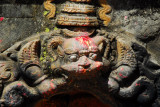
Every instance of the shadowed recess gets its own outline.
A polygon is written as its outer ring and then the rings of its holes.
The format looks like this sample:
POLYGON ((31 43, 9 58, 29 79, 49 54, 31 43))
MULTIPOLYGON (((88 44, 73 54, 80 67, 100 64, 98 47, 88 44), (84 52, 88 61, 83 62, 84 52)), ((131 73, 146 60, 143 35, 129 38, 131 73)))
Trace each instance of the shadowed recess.
POLYGON ((104 104, 96 98, 93 96, 89 94, 85 93, 78 93, 80 94, 70 95, 62 95, 64 94, 56 96, 55 96, 52 98, 48 100, 47 99, 43 99, 38 102, 34 107, 75 107, 76 104, 76 107, 112 107, 107 104, 104 104))

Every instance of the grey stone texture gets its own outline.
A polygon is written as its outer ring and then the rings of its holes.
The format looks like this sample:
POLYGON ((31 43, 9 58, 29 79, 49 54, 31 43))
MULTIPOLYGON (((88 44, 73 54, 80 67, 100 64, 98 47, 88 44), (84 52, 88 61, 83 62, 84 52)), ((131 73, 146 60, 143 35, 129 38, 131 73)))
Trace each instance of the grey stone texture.
POLYGON ((129 32, 131 33, 137 38, 143 40, 149 39, 160 34, 160 0, 109 0, 109 2, 113 8, 112 19, 111 27, 112 26, 113 26, 117 29, 126 30, 124 31, 129 32))
POLYGON ((53 29, 52 25, 49 20, 46 19, 43 15, 43 13, 44 9, 42 4, 23 4, 17 3, 19 4, 11 3, 0 3, 0 17, 4 17, 3 21, 0 21, 0 52, 1 52, 13 45, 16 42, 24 39, 34 34, 45 31, 45 28, 51 28, 53 29))

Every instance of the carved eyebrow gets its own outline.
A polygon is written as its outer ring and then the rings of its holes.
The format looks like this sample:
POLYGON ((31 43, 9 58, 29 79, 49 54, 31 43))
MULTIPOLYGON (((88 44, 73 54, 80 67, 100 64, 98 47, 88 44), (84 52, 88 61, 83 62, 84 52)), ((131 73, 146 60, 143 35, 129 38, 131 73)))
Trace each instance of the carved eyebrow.
POLYGON ((73 54, 78 53, 78 51, 74 49, 74 50, 71 48, 67 49, 64 49, 64 52, 67 54, 73 54))

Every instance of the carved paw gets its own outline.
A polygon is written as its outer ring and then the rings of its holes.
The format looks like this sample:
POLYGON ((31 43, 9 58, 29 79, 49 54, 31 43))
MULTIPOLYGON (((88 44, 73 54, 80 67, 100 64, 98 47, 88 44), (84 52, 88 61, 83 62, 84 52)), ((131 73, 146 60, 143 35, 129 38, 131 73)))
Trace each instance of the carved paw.
POLYGON ((133 72, 133 69, 131 67, 123 65, 123 66, 118 67, 116 70, 112 71, 110 76, 119 82, 120 82, 124 79, 129 77, 133 72))
POLYGON ((22 104, 24 100, 24 98, 30 98, 38 96, 38 93, 35 88, 32 88, 28 86, 28 85, 21 81, 18 81, 14 82, 5 87, 3 92, 2 95, 1 99, 0 102, 1 100, 1 105, 8 106, 14 106, 12 107, 18 106, 22 104))
POLYGON ((65 79, 63 78, 59 78, 55 79, 50 79, 52 80, 48 79, 41 82, 43 83, 40 83, 37 87, 39 94, 43 96, 42 97, 46 98, 45 97, 47 98, 53 96, 55 94, 55 90, 59 84, 60 85, 61 85, 65 83, 65 79))

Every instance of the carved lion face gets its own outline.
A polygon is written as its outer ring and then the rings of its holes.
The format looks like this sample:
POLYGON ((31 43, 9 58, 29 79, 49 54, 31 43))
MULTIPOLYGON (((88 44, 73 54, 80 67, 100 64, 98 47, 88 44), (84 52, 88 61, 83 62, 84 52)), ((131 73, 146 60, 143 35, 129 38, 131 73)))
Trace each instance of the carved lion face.
POLYGON ((48 46, 46 47, 50 47, 47 49, 52 51, 48 51, 49 53, 49 57, 50 59, 54 58, 56 60, 51 60, 50 69, 51 67, 51 72, 54 72, 56 68, 57 69, 60 69, 70 74, 73 74, 77 76, 82 76, 87 75, 91 76, 91 75, 95 76, 104 66, 103 62, 103 58, 102 56, 104 53, 104 48, 103 46, 104 42, 104 38, 99 36, 98 36, 91 38, 87 36, 80 36, 78 37, 66 39, 58 37, 54 37, 54 39, 51 39, 49 43, 48 41, 48 46))
POLYGON ((65 64, 61 66, 61 68, 67 71, 77 73, 89 73, 94 71, 99 71, 100 69, 103 65, 102 60, 99 55, 99 51, 98 46, 94 43, 93 39, 92 39, 88 37, 78 37, 76 38, 68 39, 64 42, 62 46, 64 50, 65 55, 64 59, 66 62, 65 64))

